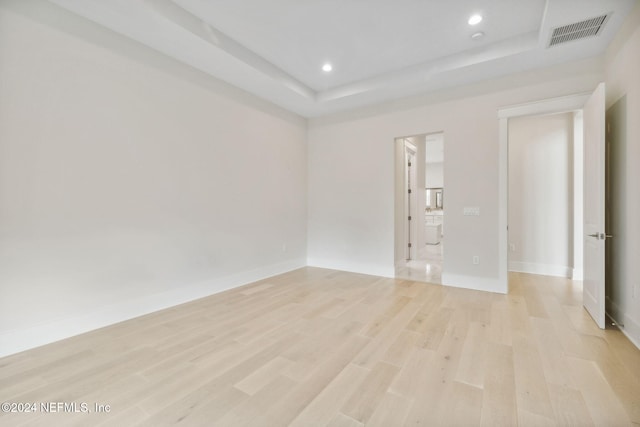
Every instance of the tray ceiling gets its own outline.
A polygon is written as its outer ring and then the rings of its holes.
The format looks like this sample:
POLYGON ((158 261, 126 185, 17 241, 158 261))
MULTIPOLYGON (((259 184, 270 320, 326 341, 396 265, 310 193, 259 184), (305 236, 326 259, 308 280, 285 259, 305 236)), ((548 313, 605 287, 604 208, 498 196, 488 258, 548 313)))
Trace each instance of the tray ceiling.
POLYGON ((268 2, 253 0, 49 0, 58 5, 211 75, 305 117, 319 116, 402 97, 475 82, 508 74, 595 56, 602 54, 637 0, 451 0, 272 0, 268 2), (608 14, 607 21, 596 35, 549 47, 549 42, 553 29, 597 17, 608 14), (473 27, 466 22, 472 14, 481 14, 484 20, 473 27), (330 73, 321 70, 324 63, 330 63, 334 69, 330 73), (482 32, 481 38, 473 39, 470 35, 482 32))

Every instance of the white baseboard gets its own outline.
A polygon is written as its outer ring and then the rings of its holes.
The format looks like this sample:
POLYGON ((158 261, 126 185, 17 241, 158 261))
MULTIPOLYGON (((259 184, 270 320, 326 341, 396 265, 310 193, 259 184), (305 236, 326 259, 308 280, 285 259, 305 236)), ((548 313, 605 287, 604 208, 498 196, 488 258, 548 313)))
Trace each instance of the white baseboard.
POLYGON ((536 263, 515 261, 509 261, 509 271, 516 272, 559 277, 572 278, 573 274, 573 268, 565 266, 536 263))
POLYGON ((617 323, 620 330, 639 350, 640 348, 640 322, 636 321, 623 311, 621 307, 608 298, 606 299, 606 310, 608 315, 617 323))
POLYGON ((303 267, 307 264, 305 259, 296 259, 262 267, 237 274, 193 284, 189 286, 180 287, 161 293, 149 295, 102 307, 87 313, 78 313, 68 317, 29 327, 0 333, 0 358, 9 355, 57 341, 117 323, 204 297, 303 267))
POLYGON ((625 314, 623 322, 624 327, 620 327, 621 332, 640 350, 640 323, 636 322, 630 317, 625 314))
POLYGON ((315 258, 307 258, 307 266, 350 272, 354 273, 378 276, 389 278, 395 278, 395 269, 392 264, 388 265, 368 264, 360 263, 346 262, 343 260, 334 260, 315 258))
POLYGON ((446 286, 456 287, 468 289, 484 291, 504 294, 508 291, 498 278, 486 278, 442 273, 442 284, 446 286))

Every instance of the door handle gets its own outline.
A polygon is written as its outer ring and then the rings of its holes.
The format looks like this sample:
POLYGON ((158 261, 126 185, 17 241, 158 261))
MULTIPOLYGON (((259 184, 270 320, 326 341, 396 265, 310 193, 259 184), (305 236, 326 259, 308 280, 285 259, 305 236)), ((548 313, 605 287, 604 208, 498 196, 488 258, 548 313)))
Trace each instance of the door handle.
POLYGON ((597 239, 602 240, 606 240, 606 238, 611 238, 614 236, 603 233, 593 233, 595 234, 591 234, 587 235, 590 237, 594 237, 597 239))

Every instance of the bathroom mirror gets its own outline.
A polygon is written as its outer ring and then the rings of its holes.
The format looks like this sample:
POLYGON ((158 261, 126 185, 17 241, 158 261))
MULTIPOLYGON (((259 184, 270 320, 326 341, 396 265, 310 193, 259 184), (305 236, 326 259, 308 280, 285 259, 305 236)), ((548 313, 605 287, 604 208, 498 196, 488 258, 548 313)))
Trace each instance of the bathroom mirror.
POLYGON ((443 209, 443 188, 426 188, 426 206, 427 210, 436 210, 443 209))

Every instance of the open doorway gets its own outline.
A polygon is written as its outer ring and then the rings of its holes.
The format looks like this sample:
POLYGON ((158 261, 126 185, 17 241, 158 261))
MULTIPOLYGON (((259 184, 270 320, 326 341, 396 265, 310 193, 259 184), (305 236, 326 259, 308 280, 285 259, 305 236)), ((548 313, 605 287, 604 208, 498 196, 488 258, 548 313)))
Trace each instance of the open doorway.
POLYGON ((605 85, 601 82, 592 93, 577 94, 499 109, 499 214, 498 218, 499 258, 499 287, 502 292, 509 292, 508 261, 508 186, 508 160, 509 122, 518 117, 530 115, 582 111, 582 228, 581 239, 583 243, 582 250, 582 297, 584 307, 601 329, 605 327, 605 240, 610 237, 605 230, 605 108, 605 85))
POLYGON ((521 116, 508 120, 508 211, 509 271, 561 277, 582 280, 582 234, 582 113, 578 111, 549 114, 521 116))
POLYGON ((395 180, 395 277, 432 283, 441 283, 443 261, 445 205, 444 174, 444 133, 434 133, 395 138, 395 163, 396 167, 395 180))
MULTIPOLYGON (((584 135, 582 131, 583 127, 580 122, 584 123, 584 110, 585 104, 590 97, 588 93, 579 94, 549 99, 511 106, 498 109, 499 129, 499 210, 498 222, 499 260, 499 291, 507 293, 509 289, 509 262, 510 258, 509 239, 509 190, 510 184, 508 179, 509 173, 509 123, 520 117, 551 115, 561 113, 570 113, 575 112, 575 121, 574 136, 582 136, 582 147, 584 151, 584 135)), ((580 177, 579 166, 575 165, 574 172, 579 178, 573 182, 574 188, 574 196, 579 197, 584 195, 584 181, 580 189, 580 177)), ((584 242, 584 231, 581 227, 581 222, 574 218, 574 239, 584 242)), ((573 154, 576 159, 583 158, 584 153, 579 151, 579 146, 574 146, 573 154)), ((574 247, 574 257, 577 261, 574 266, 579 266, 578 262, 582 259, 580 255, 580 250, 574 247)), ((574 201, 574 214, 580 214, 579 209, 583 204, 574 201)), ((584 215, 584 208, 581 214, 584 215)))

